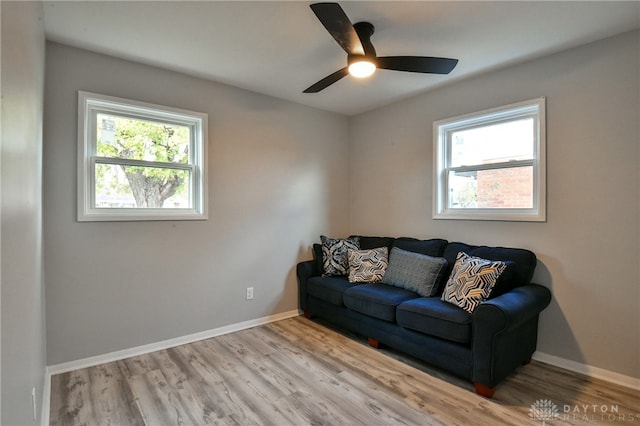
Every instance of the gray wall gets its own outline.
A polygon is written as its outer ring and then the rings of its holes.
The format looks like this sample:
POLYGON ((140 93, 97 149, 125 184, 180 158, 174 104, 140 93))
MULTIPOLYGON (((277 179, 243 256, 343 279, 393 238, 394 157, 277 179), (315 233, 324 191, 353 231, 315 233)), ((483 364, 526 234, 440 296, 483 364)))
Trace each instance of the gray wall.
POLYGON ((551 288, 555 299, 542 316, 538 347, 540 352, 634 377, 640 377, 640 274, 638 256, 640 246, 639 35, 634 32, 461 81, 425 94, 351 118, 339 116, 238 89, 57 44, 47 44, 47 80, 45 112, 44 202, 48 364, 53 365, 296 309, 295 262, 310 258, 309 247, 321 233, 344 235, 349 233, 440 237, 472 243, 517 246, 534 250, 540 259, 534 280, 551 288), (76 172, 76 90, 86 90, 209 113, 210 220, 204 222, 82 223, 75 222, 76 172), (432 121, 540 96, 547 96, 547 223, 432 221, 432 121), (256 300, 243 301, 246 286, 256 286, 256 300))
POLYGON ((45 260, 47 295, 47 360, 50 365, 129 348, 297 309, 297 287, 294 267, 299 260, 311 258, 309 248, 322 232, 340 236, 348 232, 348 121, 346 117, 168 71, 51 43, 47 44, 44 161, 45 260), (78 223, 76 217, 77 90, 83 90, 208 113, 209 123, 209 221, 78 223), (245 287, 255 286, 255 300, 245 302, 245 287))
POLYGON ((42 247, 42 127, 45 41, 42 20, 42 5, 38 2, 13 2, 1 1, 1 88, 2 92, 1 119, 2 123, 1 146, 1 255, 0 260, 1 282, 1 390, 2 406, 0 424, 5 425, 24 425, 37 423, 32 420, 31 392, 35 387, 39 417, 45 364, 43 272, 42 247))
POLYGON ((350 121, 352 187, 350 231, 355 234, 383 234, 393 236, 439 237, 471 243, 526 247, 537 253, 540 260, 534 280, 552 289, 553 303, 541 316, 538 350, 544 353, 634 377, 640 378, 640 272, 638 268, 640 243, 639 108, 639 33, 633 32, 467 80, 356 117, 350 121), (547 96, 547 182, 548 222, 540 223, 432 220, 432 121, 533 98, 547 96))

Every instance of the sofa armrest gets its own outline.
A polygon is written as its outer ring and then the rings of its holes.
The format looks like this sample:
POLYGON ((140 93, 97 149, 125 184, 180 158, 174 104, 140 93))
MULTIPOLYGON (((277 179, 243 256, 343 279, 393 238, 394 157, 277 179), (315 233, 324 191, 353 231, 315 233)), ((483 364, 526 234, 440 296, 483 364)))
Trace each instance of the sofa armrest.
POLYGON ((536 349, 537 341, 538 317, 540 312, 548 306, 551 300, 551 293, 547 288, 536 284, 528 284, 511 290, 504 294, 480 304, 472 314, 473 382, 492 388, 500 381, 516 368, 529 360, 536 349))
POLYGON ((313 260, 309 260, 298 263, 296 271, 298 281, 299 297, 299 308, 304 311, 307 309, 307 295, 306 286, 307 280, 311 277, 315 276, 320 275, 317 266, 316 262, 313 260))
POLYGON ((537 315, 549 305, 551 298, 551 293, 547 288, 537 284, 529 284, 527 285, 515 288, 502 295, 484 302, 477 307, 473 314, 474 332, 490 332, 494 333, 515 328, 529 319, 537 315))

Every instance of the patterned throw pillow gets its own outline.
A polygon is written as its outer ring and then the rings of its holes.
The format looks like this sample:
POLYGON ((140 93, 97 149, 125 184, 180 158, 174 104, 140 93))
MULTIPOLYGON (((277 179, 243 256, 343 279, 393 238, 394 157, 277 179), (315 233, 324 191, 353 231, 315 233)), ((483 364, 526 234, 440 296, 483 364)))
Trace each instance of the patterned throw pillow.
POLYGON ((488 298, 500 274, 505 270, 507 266, 504 262, 498 261, 492 261, 470 256, 463 252, 459 252, 448 282, 442 295, 442 300, 458 306, 471 314, 477 306, 488 298))
POLYGON ((355 250, 359 250, 359 237, 352 237, 345 239, 337 239, 321 236, 323 259, 323 276, 344 276, 348 275, 349 264, 347 255, 349 249, 355 250))
POLYGON ((383 283, 413 291, 424 297, 429 297, 435 295, 438 290, 438 285, 447 266, 447 260, 440 257, 433 257, 423 254, 404 250, 397 247, 392 247, 389 257, 389 266, 383 279, 383 283))
POLYGON ((380 282, 384 275, 388 265, 388 249, 384 247, 366 250, 348 250, 349 268, 349 282, 356 283, 373 283, 380 282))

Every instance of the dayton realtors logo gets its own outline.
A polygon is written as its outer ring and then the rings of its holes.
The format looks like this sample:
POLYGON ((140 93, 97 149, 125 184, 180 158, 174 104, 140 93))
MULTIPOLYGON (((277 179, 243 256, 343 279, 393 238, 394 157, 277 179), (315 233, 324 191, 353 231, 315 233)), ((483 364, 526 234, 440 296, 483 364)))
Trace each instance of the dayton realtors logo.
POLYGON ((546 425, 546 421, 557 419, 559 416, 559 411, 557 406, 551 400, 545 399, 540 399, 530 406, 529 415, 530 418, 541 421, 543 425, 546 425))
POLYGON ((541 421, 542 425, 546 425, 548 421, 556 420, 573 424, 577 422, 581 424, 593 422, 597 424, 610 423, 632 423, 640 425, 640 413, 633 414, 627 413, 620 413, 619 406, 615 404, 613 405, 579 404, 558 406, 552 401, 548 399, 539 399, 529 407, 529 417, 534 420, 541 421))

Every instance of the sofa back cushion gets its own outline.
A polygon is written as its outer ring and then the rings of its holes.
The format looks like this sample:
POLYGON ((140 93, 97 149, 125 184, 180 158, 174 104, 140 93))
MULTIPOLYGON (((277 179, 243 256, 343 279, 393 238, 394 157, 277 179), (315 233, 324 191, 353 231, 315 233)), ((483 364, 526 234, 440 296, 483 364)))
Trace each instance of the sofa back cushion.
MULTIPOLYGON (((393 247, 397 247, 403 250, 422 254, 434 257, 442 257, 448 242, 443 239, 437 239, 419 240, 414 238, 404 237, 399 237, 393 243, 393 247)), ((453 260, 455 261, 455 256, 453 260)))
POLYGON ((378 237, 362 236, 358 236, 360 243, 360 249, 373 249, 383 247, 385 247, 390 250, 395 239, 391 237, 378 237))
MULTIPOLYGON (((473 256, 491 260, 498 260, 506 263, 507 267, 498 280, 489 298, 498 296, 516 287, 527 284, 531 281, 537 263, 537 259, 534 253, 525 249, 499 247, 475 246, 460 242, 448 242, 443 239, 420 240, 407 237, 396 238, 386 237, 372 237, 360 236, 360 248, 369 249, 386 246, 390 248, 395 247, 405 250, 428 255, 434 257, 444 257, 449 262, 441 281, 443 284, 447 280, 455 263, 457 254, 461 251, 473 256)), ((322 244, 313 244, 313 252, 318 270, 322 275, 323 269, 322 244)), ((440 285, 437 295, 441 295, 445 285, 440 285)))
POLYGON ((444 251, 443 257, 447 259, 449 266, 445 276, 449 277, 458 253, 463 252, 471 256, 494 261, 502 261, 506 263, 507 267, 498 279, 490 295, 490 298, 498 296, 505 293, 513 288, 528 284, 531 280, 537 263, 537 259, 534 253, 525 249, 500 247, 474 246, 458 242, 453 242, 448 244, 444 251))
MULTIPOLYGON (((353 235, 348 238, 358 237, 360 249, 373 249, 383 247, 387 247, 391 251, 392 247, 397 247, 401 249, 434 257, 442 257, 444 250, 447 245, 447 241, 443 239, 438 239, 420 240, 415 238, 403 237, 399 238, 389 237, 365 236, 353 235)), ((321 275, 324 273, 323 264, 323 257, 322 244, 315 243, 313 246, 313 254, 317 269, 321 275)))
MULTIPOLYGON (((380 237, 358 236, 353 235, 348 238, 358 237, 359 241, 359 248, 365 250, 386 247, 390 250, 395 238, 389 237, 380 237)), ((321 275, 324 274, 323 259, 323 253, 322 244, 314 243, 312 247, 314 260, 316 264, 317 269, 321 275)))
POLYGON ((323 259, 322 244, 316 243, 314 243, 312 247, 313 249, 313 260, 315 261, 316 267, 317 270, 319 275, 323 275, 323 259))

